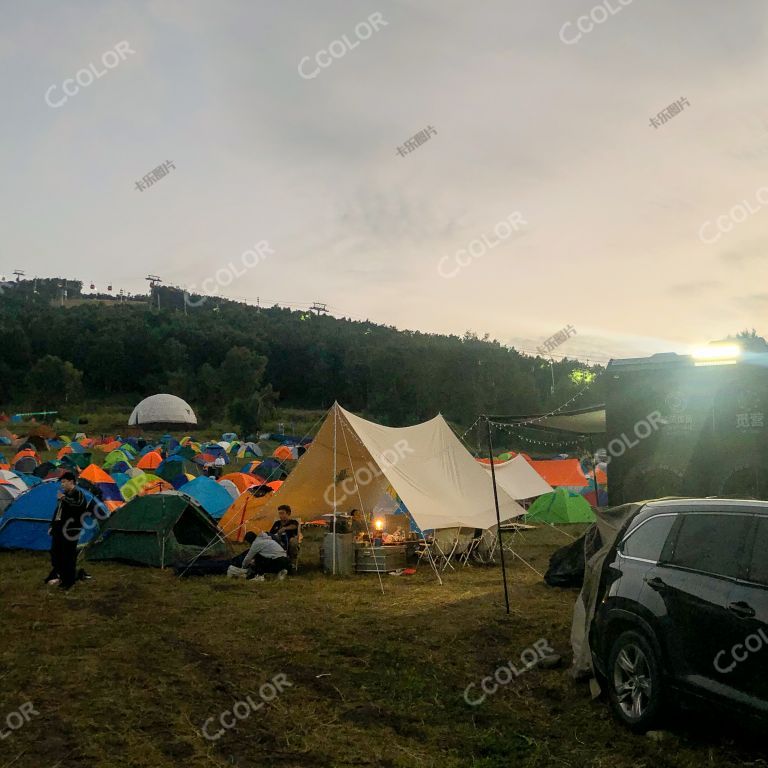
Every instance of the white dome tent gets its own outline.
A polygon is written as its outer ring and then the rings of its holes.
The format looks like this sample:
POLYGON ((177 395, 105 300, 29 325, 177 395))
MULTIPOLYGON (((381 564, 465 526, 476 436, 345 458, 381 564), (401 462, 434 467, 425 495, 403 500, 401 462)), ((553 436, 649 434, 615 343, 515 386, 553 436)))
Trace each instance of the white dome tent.
POLYGON ((182 399, 172 394, 156 394, 142 400, 133 410, 128 421, 129 426, 136 426, 148 428, 161 428, 191 426, 197 426, 197 418, 191 407, 182 399))

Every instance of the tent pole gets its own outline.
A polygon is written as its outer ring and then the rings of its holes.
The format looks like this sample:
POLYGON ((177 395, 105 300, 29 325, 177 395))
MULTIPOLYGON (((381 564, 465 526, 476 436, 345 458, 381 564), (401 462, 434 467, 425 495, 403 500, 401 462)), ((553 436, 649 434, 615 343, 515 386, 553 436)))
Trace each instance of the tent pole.
POLYGON ((332 550, 332 574, 336 575, 336 528, 337 506, 336 481, 337 475, 337 414, 336 403, 334 403, 334 421, 333 444, 333 476, 332 480, 333 484, 334 501, 333 506, 333 527, 332 550))
POLYGON ((497 487, 495 473, 490 419, 486 416, 488 447, 488 453, 490 462, 496 515, 498 532, 498 537, 501 559, 502 571, 504 586, 504 592, 506 609, 506 613, 509 614, 510 610, 508 590, 506 572, 506 568, 501 526, 497 487))
POLYGON ((595 453, 591 433, 588 437, 590 448, 592 468, 593 479, 595 490, 595 507, 600 510, 599 497, 599 490, 596 477, 596 470, 595 453))

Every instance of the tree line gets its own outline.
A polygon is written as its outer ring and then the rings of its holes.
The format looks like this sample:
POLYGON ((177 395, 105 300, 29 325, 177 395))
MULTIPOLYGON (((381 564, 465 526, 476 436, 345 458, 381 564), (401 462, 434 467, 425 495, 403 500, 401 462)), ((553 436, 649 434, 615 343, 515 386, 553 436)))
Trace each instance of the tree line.
POLYGON ((60 278, 6 284, 0 296, 0 325, 4 350, 0 360, 0 405, 6 410, 58 409, 74 415, 84 401, 125 401, 126 405, 155 392, 170 392, 187 400, 203 420, 226 418, 246 432, 256 430, 276 406, 322 410, 338 400, 343 406, 385 424, 400 426, 431 418, 439 412, 458 425, 470 425, 480 413, 527 414, 555 408, 583 390, 574 408, 604 401, 599 366, 586 367, 576 360, 555 361, 526 354, 470 331, 461 336, 403 331, 376 323, 312 314, 279 307, 258 308, 227 300, 193 297, 188 302, 180 290, 158 286, 146 302, 85 301, 77 281, 68 281, 68 299, 60 306, 60 278))

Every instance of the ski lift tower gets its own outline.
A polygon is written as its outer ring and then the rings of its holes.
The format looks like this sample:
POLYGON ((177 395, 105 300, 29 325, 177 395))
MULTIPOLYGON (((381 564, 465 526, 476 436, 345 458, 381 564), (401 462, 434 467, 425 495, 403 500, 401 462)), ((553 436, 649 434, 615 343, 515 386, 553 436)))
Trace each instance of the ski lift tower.
MULTIPOLYGON (((159 276, 150 274, 145 278, 150 284, 150 290, 153 294, 155 287, 163 281, 159 276)), ((157 295, 157 301, 158 311, 160 308, 160 295, 158 290, 157 295)))
POLYGON ((310 312, 316 314, 318 317, 322 314, 327 314, 328 312, 326 303, 314 302, 309 309, 310 312))

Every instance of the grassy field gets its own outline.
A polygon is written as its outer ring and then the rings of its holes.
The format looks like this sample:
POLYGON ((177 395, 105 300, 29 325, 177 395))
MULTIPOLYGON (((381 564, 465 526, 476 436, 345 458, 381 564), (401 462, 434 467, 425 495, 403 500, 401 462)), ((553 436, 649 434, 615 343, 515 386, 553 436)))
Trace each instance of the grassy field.
MULTIPOLYGON (((570 616, 575 592, 549 589, 519 560, 510 567, 511 615, 504 614, 500 568, 467 568, 447 573, 442 587, 426 567, 413 577, 384 577, 382 595, 376 575, 343 579, 324 576, 316 566, 318 534, 311 534, 302 554, 302 573, 284 582, 252 583, 218 577, 179 580, 172 572, 105 563, 88 566, 95 578, 66 594, 41 584, 48 567, 45 554, 0 552, 0 737, 0 768, 47 768, 75 766, 202 766, 270 766, 312 768, 343 766, 423 767, 560 766, 614 768, 673 766, 764 766, 768 763, 757 739, 732 724, 689 716, 676 719, 661 741, 630 734, 610 718, 604 701, 591 701, 587 686, 573 682, 568 673, 570 616), (518 662, 522 651, 544 638, 565 658, 561 669, 527 671, 477 707, 465 703, 464 690, 508 661, 518 662), (201 734, 205 722, 215 736, 220 714, 248 696, 255 705, 273 694, 261 686, 282 673, 291 686, 213 742, 201 734), (5 716, 30 701, 29 723, 9 732, 5 716)), ((524 533, 516 545, 523 556, 542 572, 551 552, 567 540, 560 532, 550 529, 524 533)))

